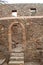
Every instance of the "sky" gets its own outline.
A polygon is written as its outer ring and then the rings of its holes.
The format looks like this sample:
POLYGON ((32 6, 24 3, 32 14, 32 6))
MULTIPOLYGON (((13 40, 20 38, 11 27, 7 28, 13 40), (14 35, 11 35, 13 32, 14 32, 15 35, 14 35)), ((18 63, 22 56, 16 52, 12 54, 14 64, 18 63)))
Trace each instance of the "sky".
POLYGON ((6 1, 10 4, 15 3, 43 3, 43 0, 3 0, 6 1))

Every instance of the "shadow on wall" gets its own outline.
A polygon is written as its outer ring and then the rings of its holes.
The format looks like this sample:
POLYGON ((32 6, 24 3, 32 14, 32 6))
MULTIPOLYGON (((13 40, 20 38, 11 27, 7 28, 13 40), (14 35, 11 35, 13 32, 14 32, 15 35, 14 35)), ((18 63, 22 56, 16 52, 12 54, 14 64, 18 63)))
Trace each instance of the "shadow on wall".
POLYGON ((5 46, 1 44, 0 45, 0 59, 4 59, 5 57, 7 64, 9 62, 10 54, 6 47, 7 46, 5 46))

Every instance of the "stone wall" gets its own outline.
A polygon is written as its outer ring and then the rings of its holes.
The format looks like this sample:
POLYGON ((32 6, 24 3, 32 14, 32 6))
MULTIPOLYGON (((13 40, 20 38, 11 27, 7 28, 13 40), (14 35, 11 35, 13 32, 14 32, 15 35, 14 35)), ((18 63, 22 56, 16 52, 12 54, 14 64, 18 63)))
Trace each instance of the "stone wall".
MULTIPOLYGON (((4 49, 5 46, 8 51, 9 49, 9 43, 8 38, 9 40, 8 35, 10 34, 9 31, 9 27, 13 22, 18 21, 18 23, 22 23, 25 27, 25 31, 26 35, 25 34, 26 38, 26 42, 25 53, 25 60, 26 62, 31 61, 43 62, 42 59, 43 61, 43 18, 28 18, 24 19, 16 19, 12 20, 14 19, 8 20, 1 20, 0 23, 2 26, 3 27, 5 28, 1 30, 0 31, 2 31, 2 33, 0 33, 0 45, 2 45, 4 49), (1 37, 1 35, 2 35, 2 36, 1 37)), ((24 45, 23 41, 22 42, 24 45)), ((6 50, 5 49, 5 51, 6 51, 6 50)))
POLYGON ((43 52, 43 22, 42 21, 43 19, 27 19, 27 21, 26 25, 27 24, 26 27, 26 29, 27 33, 26 31, 27 35, 26 33, 27 39, 27 46, 26 44, 27 48, 26 46, 27 51, 26 49, 27 56, 26 54, 26 59, 29 59, 26 61, 41 61, 43 57, 42 58, 43 52), (28 25, 27 23, 31 23, 28 25))
POLYGON ((36 11, 35 16, 42 16, 43 14, 43 4, 34 4, 30 3, 32 4, 12 4, 0 5, 0 17, 12 16, 11 13, 12 15, 12 10, 17 10, 17 15, 20 16, 31 16, 31 13, 30 8, 36 8, 36 11))

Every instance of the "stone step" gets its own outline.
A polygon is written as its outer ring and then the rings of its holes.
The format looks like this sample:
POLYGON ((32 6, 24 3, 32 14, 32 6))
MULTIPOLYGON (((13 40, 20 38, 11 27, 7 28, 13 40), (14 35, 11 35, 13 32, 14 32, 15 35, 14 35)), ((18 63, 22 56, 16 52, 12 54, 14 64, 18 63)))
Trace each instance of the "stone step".
POLYGON ((24 59, 24 57, 10 57, 10 61, 12 59, 18 60, 16 59, 24 59))
POLYGON ((10 55, 13 57, 23 57, 24 55, 24 53, 11 53, 10 55))
POLYGON ((23 50, 12 50, 12 52, 23 52, 23 50))
POLYGON ((24 59, 11 59, 8 61, 12 61, 10 60, 15 61, 24 61, 24 59))
POLYGON ((16 64, 24 64, 24 61, 9 61, 9 63, 10 65, 13 64, 11 65, 16 64))
POLYGON ((23 48, 22 47, 19 47, 15 48, 11 51, 14 52, 22 52, 23 50, 23 48))

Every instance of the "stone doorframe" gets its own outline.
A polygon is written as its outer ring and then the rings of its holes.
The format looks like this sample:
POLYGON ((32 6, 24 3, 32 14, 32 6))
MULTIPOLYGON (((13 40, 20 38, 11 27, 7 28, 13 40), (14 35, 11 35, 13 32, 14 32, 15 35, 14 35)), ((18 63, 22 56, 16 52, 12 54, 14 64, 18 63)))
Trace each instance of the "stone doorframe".
POLYGON ((9 52, 11 52, 12 48, 12 44, 11 33, 11 28, 14 24, 19 23, 20 24, 22 28, 23 40, 23 46, 25 51, 26 43, 26 34, 25 27, 21 22, 15 21, 11 23, 9 27, 8 37, 9 47, 9 52))

